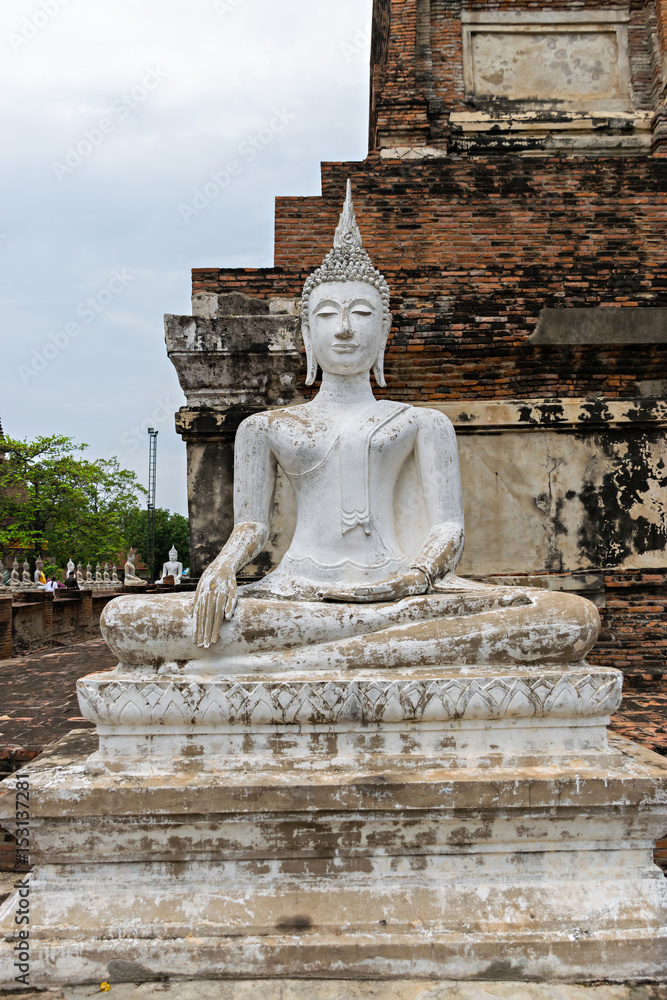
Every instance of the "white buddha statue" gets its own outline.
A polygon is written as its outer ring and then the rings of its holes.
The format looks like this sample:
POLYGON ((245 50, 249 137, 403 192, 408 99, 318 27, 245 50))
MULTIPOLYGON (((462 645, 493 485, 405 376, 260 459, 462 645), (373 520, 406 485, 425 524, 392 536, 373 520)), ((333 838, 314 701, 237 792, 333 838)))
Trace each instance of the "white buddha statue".
POLYGON ((178 559, 178 552, 173 544, 169 554, 169 561, 163 565, 161 577, 161 583, 167 577, 173 577, 175 585, 180 585, 183 572, 183 565, 178 559))
POLYGON ((465 541, 458 455, 453 427, 440 411, 374 398, 369 373, 384 387, 383 356, 391 325, 388 286, 362 247, 349 192, 331 252, 305 284, 302 303, 303 334, 308 364, 307 383, 312 385, 321 367, 322 385, 315 398, 304 404, 253 415, 240 425, 235 444, 234 530, 218 556, 202 575, 196 593, 147 598, 120 597, 107 605, 101 620, 103 635, 124 666, 220 675, 251 671, 391 668, 429 666, 572 664, 582 660, 597 638, 600 618, 593 604, 575 595, 526 588, 489 586, 463 580, 454 575, 465 541), (261 552, 269 537, 269 521, 278 465, 296 493, 297 519, 291 546, 276 569, 259 582, 239 587, 236 575, 261 552))
MULTIPOLYGON (((82 565, 80 561, 76 568, 76 576, 78 585, 80 589, 85 585, 85 580, 82 565)), ((68 575, 69 573, 69 563, 68 565, 68 575)))
POLYGON ((133 586, 137 586, 146 587, 146 582, 137 577, 135 564, 136 554, 134 551, 130 550, 124 568, 124 587, 133 586))
POLYGON ((44 575, 44 563, 41 556, 36 558, 35 569, 33 575, 33 582, 36 588, 45 589, 46 581, 44 575))
POLYGON ((30 568, 28 560, 24 560, 22 571, 21 589, 36 589, 37 585, 32 581, 30 574, 30 568))

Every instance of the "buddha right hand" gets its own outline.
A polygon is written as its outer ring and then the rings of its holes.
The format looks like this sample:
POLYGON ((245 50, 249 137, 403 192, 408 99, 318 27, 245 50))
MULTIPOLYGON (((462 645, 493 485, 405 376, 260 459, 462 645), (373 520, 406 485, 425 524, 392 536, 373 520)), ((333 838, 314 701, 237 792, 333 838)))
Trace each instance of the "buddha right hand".
POLYGON ((202 576, 196 591, 193 616, 194 640, 199 647, 208 648, 218 642, 223 621, 233 617, 237 604, 237 586, 235 572, 225 563, 221 563, 216 560, 207 569, 202 576))

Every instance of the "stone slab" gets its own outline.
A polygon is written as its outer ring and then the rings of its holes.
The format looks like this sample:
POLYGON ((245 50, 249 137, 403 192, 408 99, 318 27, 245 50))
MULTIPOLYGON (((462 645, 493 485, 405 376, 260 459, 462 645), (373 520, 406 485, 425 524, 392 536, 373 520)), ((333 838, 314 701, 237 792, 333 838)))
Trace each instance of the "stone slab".
POLYGON ((657 307, 643 307, 542 309, 536 328, 529 340, 532 345, 573 345, 606 346, 650 344, 667 342, 667 308, 657 307))
POLYGON ((533 105, 573 105, 584 108, 615 107, 629 108, 629 66, 627 25, 628 13, 574 11, 553 11, 467 12, 462 16, 464 57, 464 77, 467 96, 472 99, 518 101, 533 105))
MULTIPOLYGON (((234 770, 203 771, 195 760, 193 767, 182 767, 176 774, 124 773, 86 767, 86 759, 97 747, 97 734, 88 730, 76 730, 47 750, 29 767, 31 788, 31 822, 37 824, 67 813, 71 820, 114 815, 111 795, 116 797, 119 816, 188 816, 235 813, 254 814, 319 810, 341 814, 359 810, 488 809, 588 809, 599 804, 605 810, 612 803, 629 810, 640 807, 646 816, 652 805, 661 810, 667 806, 667 759, 616 734, 609 737, 610 753, 598 752, 565 762, 537 754, 531 762, 523 761, 520 776, 515 758, 490 753, 469 767, 431 762, 431 767, 404 765, 392 770, 382 756, 364 768, 339 764, 320 771, 307 760, 303 766, 262 767, 250 756, 234 770)), ((9 828, 14 820, 14 790, 11 778, 0 786, 0 822, 9 828)))
POLYGON ((297 374, 301 363, 299 348, 300 317, 284 314, 259 316, 236 316, 208 318, 170 315, 165 317, 166 342, 168 355, 176 368, 180 384, 190 407, 265 405, 267 392, 271 404, 281 406, 294 401, 297 374))

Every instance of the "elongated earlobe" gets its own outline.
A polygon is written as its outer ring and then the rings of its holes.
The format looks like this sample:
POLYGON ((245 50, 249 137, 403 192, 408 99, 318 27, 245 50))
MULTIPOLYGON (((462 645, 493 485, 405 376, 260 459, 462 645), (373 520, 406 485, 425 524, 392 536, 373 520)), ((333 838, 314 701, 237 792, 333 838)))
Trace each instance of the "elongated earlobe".
POLYGON ((384 350, 376 361, 373 367, 373 372, 377 386, 382 388, 386 387, 386 383, 384 375, 384 350))
POLYGON ((384 334, 381 349, 375 362, 373 368, 373 372, 376 383, 378 387, 382 388, 386 387, 386 382, 384 374, 384 361, 387 342, 391 327, 392 318, 390 315, 384 326, 384 334))
POLYGON ((310 335, 310 330, 308 324, 304 322, 302 325, 302 336, 306 352, 307 364, 307 371, 305 383, 308 386, 314 385, 317 375, 317 364, 312 347, 312 343, 310 335))

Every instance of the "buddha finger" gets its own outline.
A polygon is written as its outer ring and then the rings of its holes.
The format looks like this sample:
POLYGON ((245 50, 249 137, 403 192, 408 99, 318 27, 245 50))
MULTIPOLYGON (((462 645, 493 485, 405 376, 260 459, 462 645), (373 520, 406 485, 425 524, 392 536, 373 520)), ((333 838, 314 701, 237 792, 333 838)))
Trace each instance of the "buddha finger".
POLYGON ((326 602, 332 602, 355 603, 358 599, 355 595, 355 593, 341 591, 337 592, 333 592, 321 593, 321 599, 326 602))
POLYGON ((216 602, 215 615, 211 637, 211 644, 214 645, 218 642, 225 609, 225 595, 219 595, 216 602))
POLYGON ((379 585, 355 589, 355 596, 361 600, 370 600, 387 596, 392 596, 394 593, 394 588, 386 584, 379 585))
POLYGON ((227 596, 224 611, 224 617, 227 621, 231 620, 234 614, 237 604, 237 597, 231 594, 227 596))
POLYGON ((210 594, 207 605, 206 622, 205 627, 206 641, 207 645, 211 645, 213 631, 219 600, 218 594, 210 594))
POLYGON ((195 612, 196 616, 195 636, 197 645, 202 645, 204 639, 203 622, 204 620, 203 615, 206 598, 202 597, 197 603, 195 612))
POLYGON ((207 593, 205 595, 201 612, 199 631, 199 640, 201 645, 207 646, 209 642, 208 622, 209 616, 209 610, 211 602, 211 595, 207 593))

